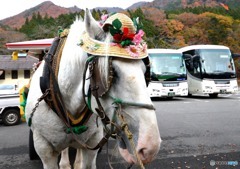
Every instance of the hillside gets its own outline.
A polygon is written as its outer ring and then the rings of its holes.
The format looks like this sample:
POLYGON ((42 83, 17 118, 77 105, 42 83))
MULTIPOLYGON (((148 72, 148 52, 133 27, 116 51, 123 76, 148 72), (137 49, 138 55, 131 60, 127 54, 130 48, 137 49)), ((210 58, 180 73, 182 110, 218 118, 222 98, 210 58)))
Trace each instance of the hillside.
MULTIPOLYGON (((240 0, 155 0, 152 2, 144 2, 144 1, 134 4, 125 10, 131 10, 132 17, 140 17, 145 27, 145 31, 148 38, 148 42, 149 46, 153 46, 170 47, 175 48, 189 44, 207 43, 224 44, 232 47, 234 51, 240 51, 240 45, 238 41, 239 34, 240 32, 238 26, 240 27, 239 20, 240 9, 236 8, 239 3, 240 5, 240 0), (221 9, 222 4, 229 6, 229 10, 221 9), (220 8, 204 8, 206 7, 218 7, 220 8), (207 23, 211 23, 211 26, 207 26, 207 23), (219 31, 221 31, 221 36, 219 36, 219 31)), ((15 16, 0 21, 0 49, 4 49, 5 43, 33 39, 38 39, 55 36, 59 25, 65 28, 70 25, 75 17, 75 12, 84 12, 76 6, 69 8, 60 7, 49 1, 46 1, 15 16), (15 29, 20 27, 22 34, 15 29), (36 15, 32 18, 33 13, 37 14, 37 18, 36 15), (24 23, 28 17, 27 24, 24 23), (38 14, 42 15, 38 18, 38 14), (60 15, 62 14, 69 14, 67 15, 60 15), (48 17, 45 18, 46 14, 48 17), (43 20, 40 19, 42 16, 43 20)), ((96 18, 100 18, 101 12, 103 10, 108 10, 108 12, 118 12, 125 9, 117 8, 95 8, 93 12, 96 18)))
POLYGON ((35 7, 29 9, 19 14, 5 19, 1 21, 0 22, 1 24, 6 25, 13 28, 20 28, 25 22, 26 18, 31 19, 33 13, 40 13, 41 16, 45 16, 46 15, 50 16, 54 18, 58 17, 60 14, 64 14, 77 12, 82 10, 76 7, 70 8, 66 8, 58 6, 57 6, 53 3, 51 1, 47 1, 40 4, 35 7))
MULTIPOLYGON (((54 3, 50 1, 46 1, 32 8, 28 9, 23 12, 11 17, 1 20, 0 23, 1 25, 5 25, 10 27, 19 29, 25 22, 27 17, 30 20, 32 17, 33 13, 37 14, 38 12, 42 17, 46 16, 46 15, 50 17, 55 18, 62 14, 64 14, 80 12, 83 9, 81 9, 76 6, 68 8, 61 7, 54 4, 54 3)), ((102 7, 100 8, 96 8, 96 10, 100 10, 100 11, 104 10, 108 10, 110 12, 118 12, 123 10, 125 9, 119 8, 115 8, 117 7, 111 8, 106 7, 102 7)))
POLYGON ((127 8, 129 10, 131 10, 145 6, 150 2, 141 1, 139 2, 138 2, 134 4, 127 8))
POLYGON ((171 9, 178 8, 195 7, 203 6, 210 7, 215 7, 225 5, 233 7, 238 7, 240 4, 240 0, 153 0, 155 1, 146 4, 145 7, 155 7, 161 9, 171 9))
MULTIPOLYGON (((33 13, 38 13, 42 16, 44 17, 46 15, 55 18, 62 14, 72 13, 79 12, 83 9, 81 9, 77 7, 76 6, 68 8, 61 7, 56 5, 50 1, 46 1, 34 7, 29 9, 28 9, 21 13, 17 15, 1 20, 0 19, 0 24, 8 26, 15 29, 15 28, 19 29, 25 22, 26 18, 31 19, 33 13)), ((152 2, 147 2, 141 1, 137 3, 134 4, 126 9, 127 10, 132 10, 141 7, 145 8, 172 9, 182 7, 182 8, 189 7, 205 6, 210 7, 214 7, 223 5, 221 3, 233 6, 233 5, 238 6, 236 5, 240 5, 240 0, 155 0, 152 2)), ((100 9, 100 11, 104 9, 109 11, 110 12, 118 12, 123 10, 125 9, 119 8, 104 8, 100 7, 102 8, 96 8, 96 10, 100 9)))

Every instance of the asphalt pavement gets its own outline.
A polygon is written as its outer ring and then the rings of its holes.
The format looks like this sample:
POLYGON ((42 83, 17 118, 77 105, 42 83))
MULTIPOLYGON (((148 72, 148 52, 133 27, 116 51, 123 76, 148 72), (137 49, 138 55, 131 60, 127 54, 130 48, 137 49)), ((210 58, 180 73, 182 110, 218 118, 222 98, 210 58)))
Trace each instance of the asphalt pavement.
MULTIPOLYGON (((158 120, 160 133, 163 141, 159 152, 155 160, 150 164, 146 165, 146 169, 232 169, 240 169, 240 127, 239 123, 240 119, 239 113, 240 93, 233 95, 220 95, 220 98, 211 99, 205 96, 195 96, 188 98, 179 97, 171 99, 160 99, 154 102, 157 111, 156 112, 158 120)), ((29 129, 26 123, 22 123, 16 126, 5 126, 0 123, 0 169, 42 169, 42 164, 40 160, 30 161, 28 151, 28 137, 29 129)), ((109 161, 114 169, 123 169, 129 167, 119 155, 116 150, 116 146, 111 139, 109 146, 109 154, 105 145, 97 159, 97 169, 110 169, 109 165, 109 161)), ((71 163, 74 159, 74 151, 71 151, 71 163)), ((140 168, 133 165, 133 169, 140 168)))

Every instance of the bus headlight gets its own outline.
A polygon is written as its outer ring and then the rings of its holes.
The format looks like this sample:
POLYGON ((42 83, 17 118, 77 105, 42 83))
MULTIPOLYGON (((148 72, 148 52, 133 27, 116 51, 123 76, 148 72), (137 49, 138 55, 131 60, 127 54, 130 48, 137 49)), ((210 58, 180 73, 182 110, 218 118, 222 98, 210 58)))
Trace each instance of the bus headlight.
POLYGON ((234 86, 233 89, 238 89, 238 86, 234 86))

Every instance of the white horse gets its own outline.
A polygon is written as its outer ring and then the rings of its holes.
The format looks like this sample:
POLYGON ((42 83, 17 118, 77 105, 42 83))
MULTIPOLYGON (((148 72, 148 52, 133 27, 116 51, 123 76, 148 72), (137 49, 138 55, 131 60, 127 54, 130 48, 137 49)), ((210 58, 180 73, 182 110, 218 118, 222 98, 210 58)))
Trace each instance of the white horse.
MULTIPOLYGON (((152 103, 147 91, 144 74, 146 70, 144 63, 141 59, 126 59, 119 57, 112 57, 112 68, 114 73, 111 85, 108 90, 96 99, 91 96, 91 107, 93 113, 85 125, 89 128, 86 131, 78 135, 66 133, 67 126, 63 121, 48 105, 45 101, 39 102, 39 106, 35 106, 39 99, 43 94, 40 88, 40 78, 42 75, 45 61, 43 62, 33 75, 29 90, 26 108, 26 117, 27 121, 31 118, 31 129, 33 133, 34 146, 43 164, 44 169, 59 169, 58 157, 63 150, 62 158, 67 158, 60 161, 60 169, 70 168, 69 161, 64 150, 68 147, 73 147, 77 149, 77 155, 74 164, 74 169, 79 169, 96 168, 96 160, 98 149, 94 150, 87 149, 90 147, 95 147, 104 136, 107 127, 116 128, 115 136, 120 142, 119 147, 120 153, 125 160, 129 163, 136 164, 140 163, 145 164, 151 162, 157 154, 160 148, 161 141, 155 111, 151 108, 152 103), (107 124, 101 121, 101 118, 95 118, 100 115, 95 110, 101 106, 101 105, 108 118, 113 121, 107 124), (124 131, 129 132, 133 134, 133 139, 127 137, 124 131), (127 124, 127 128, 121 130, 121 123, 127 124), (123 101, 118 102, 113 98, 119 98, 123 101), (37 110, 33 111, 34 107, 37 110)), ((89 56, 79 44, 82 37, 83 32, 87 32, 90 38, 103 42, 108 39, 108 32, 104 31, 97 21, 94 20, 89 10, 86 10, 84 21, 78 19, 71 25, 62 54, 57 79, 63 102, 65 109, 73 116, 77 116, 86 104, 83 88, 88 89, 90 81, 84 79, 84 69, 89 56)), ((98 56, 98 66, 102 81, 108 80, 109 60, 109 56, 98 56)), ((91 71, 86 71, 89 77, 91 71)))

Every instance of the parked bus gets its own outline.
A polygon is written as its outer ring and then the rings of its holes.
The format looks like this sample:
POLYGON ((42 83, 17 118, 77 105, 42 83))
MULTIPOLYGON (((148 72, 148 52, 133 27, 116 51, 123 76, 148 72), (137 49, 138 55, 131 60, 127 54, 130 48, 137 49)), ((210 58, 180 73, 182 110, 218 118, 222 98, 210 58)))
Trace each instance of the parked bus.
POLYGON ((151 63, 151 80, 148 86, 148 90, 150 95, 150 97, 167 97, 171 98, 175 96, 187 96, 188 94, 188 90, 187 79, 185 63, 183 59, 182 54, 180 51, 173 49, 149 49, 148 52, 151 63))
POLYGON ((183 53, 183 57, 184 57, 187 69, 187 73, 188 89, 189 94, 206 94, 212 97, 216 97, 220 94, 228 94, 237 92, 238 90, 237 78, 233 58, 232 60, 232 55, 229 48, 225 46, 217 45, 194 45, 190 46, 184 47, 178 50, 183 53))

